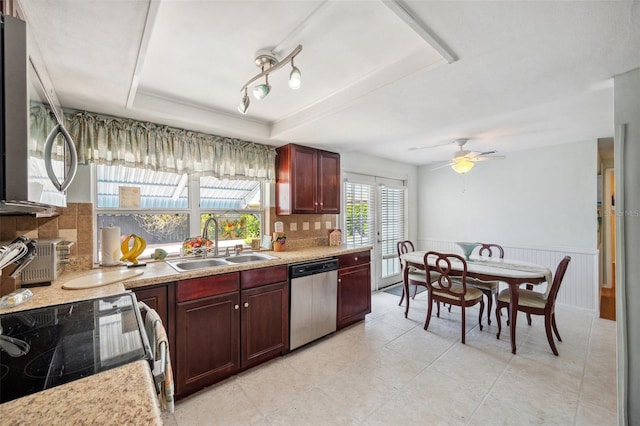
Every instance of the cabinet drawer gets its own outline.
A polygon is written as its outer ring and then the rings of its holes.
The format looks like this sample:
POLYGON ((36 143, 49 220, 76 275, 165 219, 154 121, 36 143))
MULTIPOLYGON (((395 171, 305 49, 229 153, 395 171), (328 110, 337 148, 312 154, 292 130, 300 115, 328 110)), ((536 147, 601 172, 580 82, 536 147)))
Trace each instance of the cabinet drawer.
POLYGON ((240 276, 241 288, 246 289, 258 287, 264 285, 287 281, 288 277, 287 265, 282 265, 280 266, 269 267, 243 271, 241 272, 240 276))
POLYGON ((235 291, 239 291, 239 272, 226 274, 204 277, 178 281, 177 286, 177 291, 176 296, 177 302, 192 300, 204 297, 218 295, 235 291))
POLYGON ((351 267, 352 266, 370 263, 370 251, 365 251, 361 252, 353 253, 338 256, 339 268, 351 267))

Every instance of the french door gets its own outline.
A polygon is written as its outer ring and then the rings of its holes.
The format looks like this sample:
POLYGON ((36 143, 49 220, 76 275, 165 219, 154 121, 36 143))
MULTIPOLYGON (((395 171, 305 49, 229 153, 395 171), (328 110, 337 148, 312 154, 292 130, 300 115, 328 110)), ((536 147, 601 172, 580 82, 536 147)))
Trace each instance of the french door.
POLYGON ((344 188, 344 198, 345 202, 343 227, 346 232, 345 241, 348 247, 372 246, 372 290, 377 290, 401 281, 396 245, 397 241, 406 239, 406 188, 403 181, 387 178, 347 173, 345 177, 344 188))

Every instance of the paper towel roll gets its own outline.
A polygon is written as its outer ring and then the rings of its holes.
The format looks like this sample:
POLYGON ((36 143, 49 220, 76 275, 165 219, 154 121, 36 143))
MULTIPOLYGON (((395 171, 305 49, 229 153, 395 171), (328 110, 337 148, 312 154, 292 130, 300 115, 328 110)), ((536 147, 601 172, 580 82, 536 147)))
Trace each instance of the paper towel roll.
POLYGON ((101 228, 101 265, 108 266, 120 264, 120 256, 121 258, 120 245, 121 241, 120 236, 120 228, 111 226, 101 228))

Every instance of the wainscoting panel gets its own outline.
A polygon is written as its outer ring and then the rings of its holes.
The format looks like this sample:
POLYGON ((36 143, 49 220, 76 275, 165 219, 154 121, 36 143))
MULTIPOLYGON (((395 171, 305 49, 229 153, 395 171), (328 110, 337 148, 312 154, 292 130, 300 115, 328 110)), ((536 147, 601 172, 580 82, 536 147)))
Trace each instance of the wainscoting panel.
MULTIPOLYGON (((592 251, 581 249, 559 248, 534 248, 503 246, 505 253, 505 258, 534 263, 549 268, 553 273, 564 256, 572 256, 566 273, 556 302, 585 309, 595 313, 599 310, 598 258, 597 250, 592 251)), ((462 254, 461 248, 455 242, 438 240, 418 240, 418 246, 420 250, 432 250, 462 254)))

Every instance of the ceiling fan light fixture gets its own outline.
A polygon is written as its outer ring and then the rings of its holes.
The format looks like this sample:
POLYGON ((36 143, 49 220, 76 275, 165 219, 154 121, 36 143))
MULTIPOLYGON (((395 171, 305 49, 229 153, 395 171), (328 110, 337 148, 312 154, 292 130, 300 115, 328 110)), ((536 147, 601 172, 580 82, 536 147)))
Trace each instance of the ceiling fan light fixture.
POLYGON ((280 69, 291 61, 292 69, 289 78, 289 88, 296 90, 301 86, 301 73, 299 69, 295 67, 293 59, 302 51, 302 45, 299 45, 279 63, 272 51, 265 49, 258 51, 255 61, 256 65, 261 68, 261 72, 252 78, 242 86, 241 91, 246 93, 237 109, 245 115, 248 108, 249 102, 244 100, 247 96, 247 90, 250 85, 261 78, 265 76, 265 83, 257 85, 253 89, 253 93, 256 99, 260 100, 264 98, 270 93, 271 87, 268 80, 270 74, 280 69))
POLYGON ((452 169, 456 172, 460 174, 464 174, 468 172, 474 167, 474 163, 471 161, 463 158, 463 159, 454 162, 451 166, 452 169))

